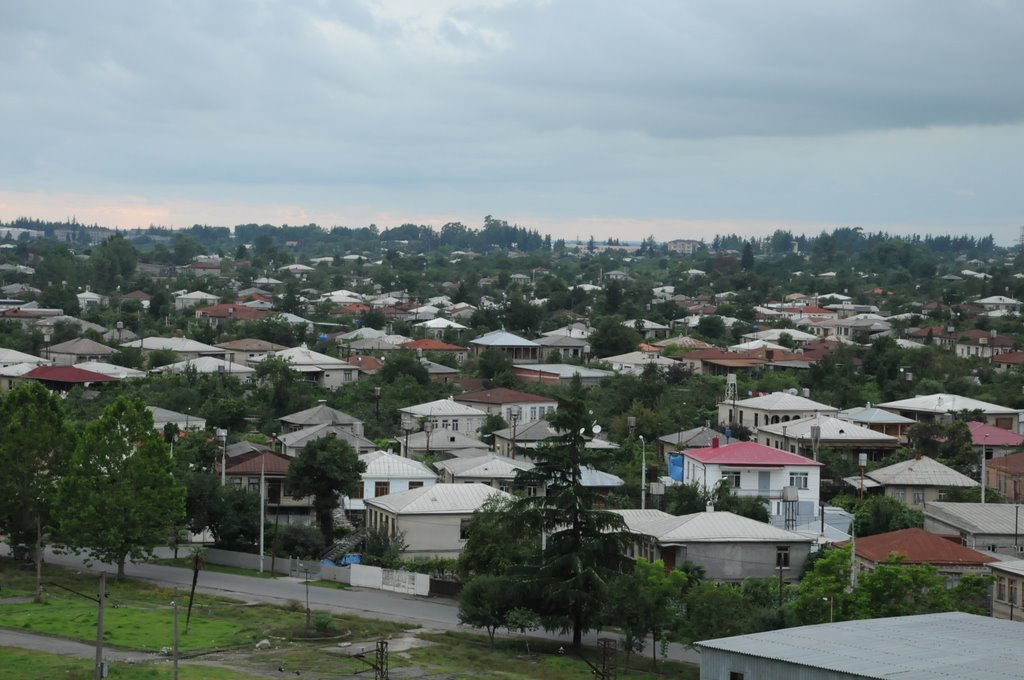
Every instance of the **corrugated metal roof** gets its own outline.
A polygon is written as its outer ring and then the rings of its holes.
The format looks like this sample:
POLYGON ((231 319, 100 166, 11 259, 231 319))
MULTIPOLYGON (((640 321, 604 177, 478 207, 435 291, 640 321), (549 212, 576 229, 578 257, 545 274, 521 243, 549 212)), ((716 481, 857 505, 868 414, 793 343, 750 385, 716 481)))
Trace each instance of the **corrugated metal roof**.
POLYGON ((370 499, 364 499, 364 504, 376 506, 384 510, 398 514, 471 514, 493 495, 500 495, 511 499, 513 496, 487 485, 476 483, 468 484, 437 484, 370 499))
POLYGON ((440 416, 462 416, 483 418, 487 415, 484 411, 455 401, 449 398, 414 405, 400 409, 401 412, 408 413, 417 416, 435 417, 440 416))
POLYGON ((979 410, 987 414, 1017 414, 1018 410, 958 395, 945 393, 936 393, 936 394, 916 396, 912 398, 887 402, 879 404, 881 408, 900 410, 936 413, 954 413, 960 411, 965 411, 979 410))
POLYGON ((819 415, 786 422, 760 426, 760 431, 791 437, 811 439, 811 428, 815 426, 820 427, 820 439, 824 441, 868 441, 895 444, 899 441, 897 437, 887 435, 836 417, 825 415, 819 415))
POLYGON ((632 531, 653 537, 660 543, 709 542, 753 542, 768 541, 794 543, 811 543, 815 538, 773 527, 768 524, 723 511, 703 512, 680 516, 675 516, 656 510, 611 510, 622 516, 628 528, 632 531))
POLYGON ((435 479, 437 475, 421 462, 384 451, 379 450, 359 455, 359 460, 366 464, 366 469, 362 476, 366 478, 397 478, 420 479, 435 479))
POLYGON ((470 341, 473 344, 483 346, 514 347, 540 347, 535 342, 526 339, 504 330, 497 330, 479 337, 470 341))
POLYGON ((520 370, 547 373, 553 374, 562 379, 568 379, 578 374, 581 379, 593 379, 614 376, 614 372, 601 369, 597 369, 570 364, 515 364, 514 368, 520 370))
POLYGON ((984 565, 997 560, 989 556, 959 544, 959 536, 954 537, 957 542, 917 527, 863 537, 856 540, 856 554, 877 563, 886 561, 891 553, 902 555, 906 564, 923 563, 939 565, 984 565))
POLYGON ((927 486, 950 487, 978 487, 978 482, 927 456, 923 456, 919 459, 911 459, 869 472, 866 476, 885 486, 927 486))
POLYGON ((1024 647, 1020 645, 1021 623, 957 612, 935 614, 851 621, 805 626, 697 642, 697 647, 768 659, 870 679, 927 680, 945 679, 966 680, 1019 680, 1024 668, 1024 647))
POLYGON ((513 478, 519 470, 528 470, 534 467, 533 463, 523 459, 514 459, 492 453, 487 455, 462 458, 457 458, 441 461, 434 465, 438 468, 447 470, 454 476, 461 478, 475 478, 490 479, 513 478))
POLYGON ((835 413, 839 411, 835 407, 808 399, 798 395, 789 394, 784 392, 775 392, 770 394, 740 400, 735 403, 737 407, 753 408, 765 410, 792 411, 818 411, 828 413, 835 413))
POLYGON ((868 406, 866 407, 855 407, 843 410, 839 412, 837 417, 852 422, 875 424, 914 424, 914 420, 886 410, 876 407, 868 406))
POLYGON ((1023 526, 1018 523, 1017 506, 1012 504, 988 503, 960 503, 937 501, 926 504, 924 511, 926 517, 931 517, 966 531, 977 534, 1012 535, 1023 526))

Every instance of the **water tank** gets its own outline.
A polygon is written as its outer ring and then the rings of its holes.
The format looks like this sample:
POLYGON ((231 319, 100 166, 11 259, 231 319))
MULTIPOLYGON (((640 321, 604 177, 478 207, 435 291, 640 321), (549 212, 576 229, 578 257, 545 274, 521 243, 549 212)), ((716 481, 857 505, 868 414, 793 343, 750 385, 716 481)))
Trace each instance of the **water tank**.
POLYGON ((783 502, 799 502, 799 492, 797 486, 785 486, 782 490, 782 498, 783 502))

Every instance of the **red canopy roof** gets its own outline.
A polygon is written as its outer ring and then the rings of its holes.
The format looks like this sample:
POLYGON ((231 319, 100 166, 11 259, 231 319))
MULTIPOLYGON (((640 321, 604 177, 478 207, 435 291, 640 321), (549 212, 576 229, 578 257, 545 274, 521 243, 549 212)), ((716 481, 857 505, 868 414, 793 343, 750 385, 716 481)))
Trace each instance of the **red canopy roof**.
POLYGON ((118 378, 78 368, 74 366, 39 366, 24 374, 24 377, 42 381, 68 383, 84 383, 117 381, 118 378))

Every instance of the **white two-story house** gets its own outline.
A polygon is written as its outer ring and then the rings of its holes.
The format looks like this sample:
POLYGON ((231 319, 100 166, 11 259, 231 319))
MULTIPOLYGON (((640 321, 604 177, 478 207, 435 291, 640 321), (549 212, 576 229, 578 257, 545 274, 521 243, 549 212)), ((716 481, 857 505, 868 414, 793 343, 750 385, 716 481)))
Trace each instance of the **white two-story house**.
POLYGON ((778 518, 791 518, 798 524, 806 523, 819 516, 820 484, 820 471, 823 464, 805 457, 753 442, 739 442, 723 446, 688 449, 682 452, 682 483, 693 483, 709 491, 726 481, 736 495, 765 498, 773 522, 778 518), (785 487, 794 487, 796 495, 793 506, 784 505, 784 491, 785 487))
POLYGON ((473 436, 479 431, 487 415, 485 411, 458 402, 450 398, 415 405, 399 409, 403 423, 409 423, 414 430, 423 429, 420 424, 431 423, 431 427, 435 432, 441 430, 450 430, 473 436))
POLYGON ((836 416, 838 409, 829 405, 814 401, 804 396, 783 392, 775 392, 769 394, 759 395, 733 401, 723 401, 718 405, 719 421, 723 427, 731 424, 744 426, 756 433, 760 426, 785 422, 820 415, 836 416))
POLYGON ((361 476, 362 480, 360 488, 350 497, 342 497, 342 507, 351 514, 355 515, 354 519, 360 519, 365 509, 364 500, 434 485, 437 481, 437 474, 418 461, 387 452, 378 450, 360 455, 359 459, 367 466, 361 476))

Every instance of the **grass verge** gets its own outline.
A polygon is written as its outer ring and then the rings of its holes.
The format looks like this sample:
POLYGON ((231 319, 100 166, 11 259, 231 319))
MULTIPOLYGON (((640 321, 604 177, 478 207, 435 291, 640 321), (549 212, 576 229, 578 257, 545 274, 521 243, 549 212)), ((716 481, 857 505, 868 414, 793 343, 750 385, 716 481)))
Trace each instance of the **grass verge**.
MULTIPOLYGON (((57 677, 68 680, 93 680, 94 661, 89 660, 79 660, 60 655, 42 652, 0 647, 0 667, 5 677, 23 680, 52 680, 57 677)), ((170 680, 172 676, 172 667, 170 663, 134 665, 112 662, 108 664, 110 680, 170 680)), ((179 680, 246 680, 255 676, 244 673, 216 667, 181 664, 179 668, 179 680)))

